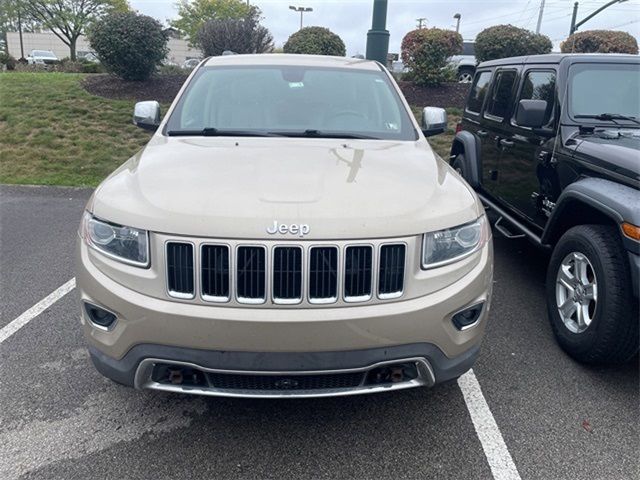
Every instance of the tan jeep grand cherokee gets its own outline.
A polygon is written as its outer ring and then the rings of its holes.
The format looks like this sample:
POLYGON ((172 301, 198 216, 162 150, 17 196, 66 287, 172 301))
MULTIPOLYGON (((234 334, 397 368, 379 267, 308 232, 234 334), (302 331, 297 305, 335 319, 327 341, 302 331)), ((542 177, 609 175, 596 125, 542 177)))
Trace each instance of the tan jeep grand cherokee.
POLYGON ((114 381, 139 388, 222 396, 301 397, 355 394, 428 386, 455 378, 469 369, 477 357, 488 313, 492 281, 492 243, 483 207, 466 183, 431 149, 424 136, 442 132, 446 125, 444 110, 426 107, 421 130, 391 75, 376 62, 355 59, 289 55, 235 56, 206 59, 190 76, 162 121, 157 102, 137 103, 133 122, 155 132, 148 145, 106 179, 86 205, 77 250, 77 277, 82 321, 94 364, 100 372, 114 381))

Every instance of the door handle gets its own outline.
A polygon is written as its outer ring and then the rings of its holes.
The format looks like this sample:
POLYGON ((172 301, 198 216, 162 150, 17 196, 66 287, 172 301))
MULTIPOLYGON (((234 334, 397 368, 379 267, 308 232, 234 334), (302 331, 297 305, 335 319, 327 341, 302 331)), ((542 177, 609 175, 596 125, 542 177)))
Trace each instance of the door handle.
POLYGON ((510 147, 514 146, 514 142, 506 139, 500 139, 499 142, 500 146, 505 147, 510 147))
POLYGON ((480 137, 486 137, 488 135, 488 131, 480 130, 479 130, 475 133, 480 137))

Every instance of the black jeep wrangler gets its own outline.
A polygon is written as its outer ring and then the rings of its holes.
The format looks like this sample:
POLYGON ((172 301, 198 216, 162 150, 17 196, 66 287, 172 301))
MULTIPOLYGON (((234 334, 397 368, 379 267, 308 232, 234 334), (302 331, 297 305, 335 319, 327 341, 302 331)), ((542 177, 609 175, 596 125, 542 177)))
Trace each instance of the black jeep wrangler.
POLYGON ((544 248, 552 250, 546 284, 548 312, 552 328, 560 345, 577 360, 597 364, 622 363, 639 351, 639 324, 638 307, 640 262, 640 57, 631 55, 593 54, 552 54, 491 61, 479 64, 451 152, 451 164, 478 193, 486 206, 498 215, 494 228, 509 238, 525 237, 544 248))

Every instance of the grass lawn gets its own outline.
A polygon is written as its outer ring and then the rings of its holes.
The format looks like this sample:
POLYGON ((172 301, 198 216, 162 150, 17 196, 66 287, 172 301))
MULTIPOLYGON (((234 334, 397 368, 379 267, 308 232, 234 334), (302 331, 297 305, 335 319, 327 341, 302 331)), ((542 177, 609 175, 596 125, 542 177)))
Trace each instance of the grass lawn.
MULTIPOLYGON (((150 133, 135 127, 131 121, 134 101, 111 100, 89 94, 80 85, 83 75, 60 73, 13 73, 0 73, 0 183, 78 186, 95 186, 112 171, 131 156, 149 140, 150 133)), ((447 161, 456 122, 462 113, 457 109, 449 109, 450 129, 444 134, 432 138, 428 140, 436 151, 447 161)), ((414 107, 414 112, 419 119, 420 110, 414 107)))
POLYGON ((79 83, 83 75, 63 73, 11 73, 0 73, 0 183, 84 186, 96 186, 103 178, 137 151, 149 139, 150 134, 134 126, 131 120, 134 102, 109 100, 88 94, 79 83))

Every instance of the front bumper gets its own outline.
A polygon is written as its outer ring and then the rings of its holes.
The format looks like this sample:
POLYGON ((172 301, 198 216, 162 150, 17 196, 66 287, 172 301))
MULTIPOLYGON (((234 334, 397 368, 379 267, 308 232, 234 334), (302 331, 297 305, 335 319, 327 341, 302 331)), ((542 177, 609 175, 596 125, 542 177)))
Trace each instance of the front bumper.
POLYGON ((492 280, 492 247, 490 242, 478 253, 473 268, 453 284, 422 297, 370 305, 317 308, 235 308, 179 302, 152 297, 129 289, 102 273, 90 259, 86 248, 81 241, 78 250, 77 281, 80 300, 101 306, 115 313, 119 320, 111 330, 96 328, 89 320, 83 307, 81 318, 93 362, 102 374, 122 384, 143 388, 227 396, 320 396, 361 393, 436 384, 459 376, 471 367, 478 354, 489 311, 492 280), (364 375, 381 364, 399 363, 414 362, 419 376, 395 384, 370 387, 364 383, 337 392, 330 388, 312 391, 268 392, 229 391, 221 392, 216 389, 169 385, 153 381, 151 364, 184 365, 207 376, 210 372, 273 375, 291 375, 340 374, 356 370, 364 375), (450 320, 458 311, 483 301, 484 307, 477 322, 470 328, 459 331, 450 320))
POLYGON ((90 356, 97 370, 105 376, 121 384, 142 389, 146 388, 171 392, 230 397, 260 397, 265 398, 338 396, 398 390, 422 386, 430 386, 457 378, 472 367, 480 351, 480 343, 455 358, 447 358, 436 345, 423 343, 353 351, 331 352, 288 352, 284 353, 212 351, 144 344, 136 346, 120 360, 113 359, 93 347, 89 346, 90 356), (261 375, 273 377, 275 387, 267 389, 229 388, 228 384, 219 389, 208 377, 209 373, 237 376, 261 375), (201 372, 205 381, 200 385, 180 385, 159 381, 153 377, 153 368, 162 364, 201 372), (337 376, 360 372, 360 379, 357 385, 308 389, 291 388, 291 382, 303 376, 337 376), (412 363, 417 365, 417 376, 396 382, 368 383, 369 373, 381 367, 412 363), (289 381, 289 387, 276 385, 284 378, 289 381))

